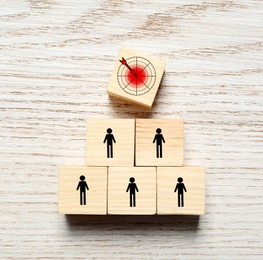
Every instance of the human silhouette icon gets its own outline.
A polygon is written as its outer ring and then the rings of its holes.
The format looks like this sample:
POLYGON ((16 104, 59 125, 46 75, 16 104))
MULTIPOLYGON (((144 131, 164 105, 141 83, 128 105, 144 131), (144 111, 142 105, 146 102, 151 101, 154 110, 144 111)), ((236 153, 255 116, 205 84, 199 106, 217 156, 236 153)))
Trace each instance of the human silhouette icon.
POLYGON ((165 140, 162 134, 161 135, 162 130, 159 128, 156 129, 156 134, 153 140, 153 143, 157 142, 156 143, 156 157, 158 158, 162 158, 162 143, 165 143, 165 140))
POLYGON ((174 192, 178 192, 178 207, 184 207, 184 191, 187 192, 187 191, 183 182, 183 178, 181 177, 180 176, 177 180, 178 182, 175 188, 174 192))
POLYGON ((81 189, 80 190, 80 205, 86 205, 86 189, 89 190, 89 188, 85 180, 85 176, 81 175, 79 179, 80 179, 80 180, 76 189, 77 190, 81 189))
POLYGON ((126 190, 126 192, 130 191, 130 207, 136 207, 136 191, 139 192, 139 191, 135 182, 135 178, 132 177, 129 179, 130 183, 129 182, 128 186, 126 190))
POLYGON ((113 134, 112 133, 112 129, 110 128, 107 129, 107 133, 106 135, 103 143, 105 143, 107 140, 107 158, 113 158, 113 142, 116 143, 116 141, 113 134))

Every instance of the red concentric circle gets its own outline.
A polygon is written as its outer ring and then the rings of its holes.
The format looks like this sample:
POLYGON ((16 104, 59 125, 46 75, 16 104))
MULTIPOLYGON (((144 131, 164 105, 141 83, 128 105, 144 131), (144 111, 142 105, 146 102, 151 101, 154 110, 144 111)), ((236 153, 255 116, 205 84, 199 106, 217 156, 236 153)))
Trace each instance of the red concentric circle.
POLYGON ((128 70, 126 76, 130 86, 139 88, 145 85, 145 81, 147 80, 147 71, 143 68, 145 67, 141 66, 136 65, 138 66, 133 66, 131 67, 132 71, 128 70))

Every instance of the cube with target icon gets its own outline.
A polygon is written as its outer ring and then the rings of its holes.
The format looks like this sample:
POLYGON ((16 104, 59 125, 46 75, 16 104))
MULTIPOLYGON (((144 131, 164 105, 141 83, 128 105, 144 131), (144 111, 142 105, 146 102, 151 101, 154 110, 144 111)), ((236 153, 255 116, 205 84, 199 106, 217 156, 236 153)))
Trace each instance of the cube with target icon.
POLYGON ((152 56, 147 56, 136 51, 126 48, 122 48, 118 56, 110 81, 107 90, 109 95, 149 108, 151 108, 153 103, 162 79, 164 72, 166 63, 164 61, 152 56))

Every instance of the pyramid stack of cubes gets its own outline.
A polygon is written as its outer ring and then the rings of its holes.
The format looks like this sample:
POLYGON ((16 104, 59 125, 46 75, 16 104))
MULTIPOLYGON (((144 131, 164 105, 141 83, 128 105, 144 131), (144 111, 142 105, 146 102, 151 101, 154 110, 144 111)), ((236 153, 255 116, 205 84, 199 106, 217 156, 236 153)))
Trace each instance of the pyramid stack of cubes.
POLYGON ((205 211, 205 172, 202 166, 184 166, 184 125, 182 119, 87 119, 86 165, 78 165, 61 166, 59 180, 59 196, 58 205, 59 213, 66 214, 107 215, 107 214, 124 215, 202 215, 205 211))

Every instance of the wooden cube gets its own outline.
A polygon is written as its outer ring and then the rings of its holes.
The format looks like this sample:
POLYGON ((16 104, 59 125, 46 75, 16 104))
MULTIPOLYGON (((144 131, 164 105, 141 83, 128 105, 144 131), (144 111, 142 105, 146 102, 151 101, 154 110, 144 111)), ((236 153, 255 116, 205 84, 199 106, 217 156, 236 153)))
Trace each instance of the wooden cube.
POLYGON ((88 214, 103 215, 107 214, 107 167, 96 167, 74 166, 62 166, 60 169, 59 184, 58 207, 59 213, 64 214, 88 214))
POLYGON ((201 215, 205 213, 205 172, 203 167, 157 167, 157 214, 164 214, 187 215, 201 215))
POLYGON ((151 215, 156 214, 156 167, 109 167, 108 174, 108 214, 118 214, 141 215, 151 215))
POLYGON ((163 76, 166 63, 164 61, 152 56, 147 56, 134 50, 126 48, 122 48, 117 58, 115 65, 107 90, 110 96, 114 96, 127 101, 149 108, 151 108, 160 84, 161 80, 163 76))
POLYGON ((86 144, 87 142, 86 163, 89 166, 134 166, 134 147, 135 125, 135 119, 87 119, 87 137, 86 144))
POLYGON ((183 120, 179 119, 136 119, 136 153, 135 166, 182 166, 184 158, 184 131, 183 120))

